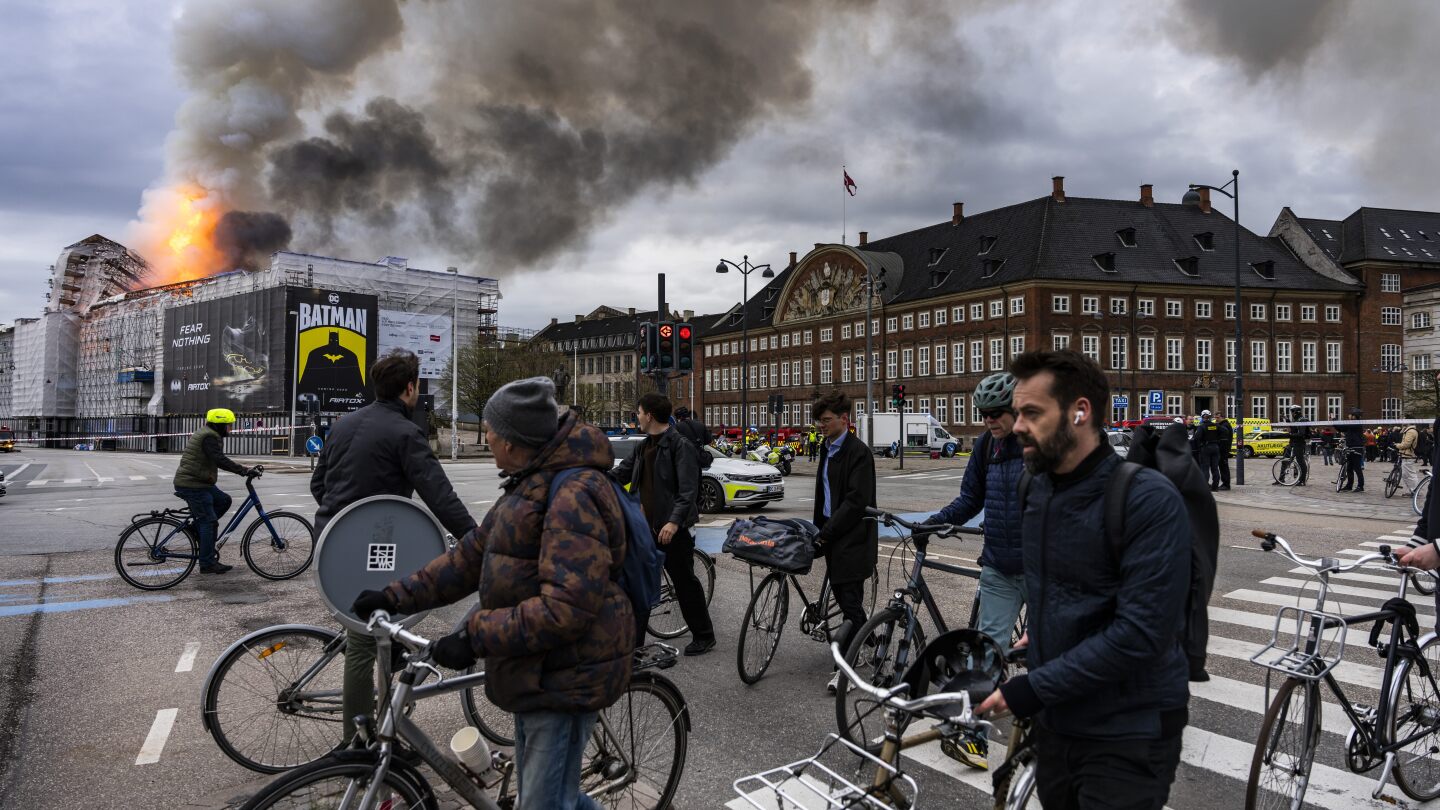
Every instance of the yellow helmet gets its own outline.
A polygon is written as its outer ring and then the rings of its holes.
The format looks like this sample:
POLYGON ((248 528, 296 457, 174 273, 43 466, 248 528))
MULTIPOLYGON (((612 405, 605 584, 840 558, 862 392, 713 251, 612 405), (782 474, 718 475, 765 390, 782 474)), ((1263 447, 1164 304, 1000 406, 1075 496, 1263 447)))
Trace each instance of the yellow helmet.
POLYGON ((206 419, 207 423, 216 424, 232 424, 236 422, 235 414, 230 409, 222 408, 215 408, 209 410, 206 415, 206 419))

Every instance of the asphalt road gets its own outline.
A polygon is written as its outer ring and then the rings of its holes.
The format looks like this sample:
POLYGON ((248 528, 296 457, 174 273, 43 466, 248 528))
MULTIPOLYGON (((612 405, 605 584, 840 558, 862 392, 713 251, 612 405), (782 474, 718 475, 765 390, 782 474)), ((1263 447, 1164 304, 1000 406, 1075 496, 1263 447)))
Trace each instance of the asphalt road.
MULTIPOLYGON (((306 575, 288 582, 265 582, 242 566, 221 577, 194 576, 170 591, 142 594, 115 577, 112 556, 116 536, 136 513, 180 504, 169 487, 175 456, 23 449, 0 460, 11 487, 0 507, 0 693, 0 807, 221 807, 264 781, 225 758, 199 722, 200 685, 211 663, 231 641, 254 629, 287 621, 332 626, 306 575)), ((1305 577, 1257 550, 1248 530, 1262 526, 1288 536, 1302 554, 1352 554, 1409 533, 1415 517, 1400 500, 1386 501, 1373 490, 1347 497, 1318 486, 1296 491, 1269 486, 1268 465, 1251 465, 1251 486, 1220 494, 1223 532, 1219 574, 1212 603, 1211 683, 1195 685, 1184 757, 1169 805, 1174 808, 1239 807, 1262 708, 1264 673, 1246 659, 1268 639, 1276 605, 1294 603, 1305 577)), ((736 639, 751 588, 747 567, 721 554, 712 611, 721 640, 717 652, 681 662, 666 673, 686 695, 694 727, 676 807, 720 807, 735 799, 734 779, 812 754, 834 727, 833 700, 823 692, 829 669, 825 647, 799 634, 794 599, 785 638, 765 679, 747 688, 735 674, 736 639)), ((955 495, 965 461, 911 460, 903 473, 881 460, 880 503, 897 512, 930 511, 955 495)), ((1309 795, 1314 807, 1341 808, 1412 806, 1394 787, 1385 791, 1398 805, 1369 799, 1374 774, 1355 777, 1343 768, 1344 730, 1327 727, 1309 795)), ((958 766, 933 750, 920 749, 907 762, 919 784, 922 806, 982 806, 990 776, 958 766)), ((314 514, 303 462, 291 472, 273 470, 256 486, 266 506, 314 514)), ((488 461, 446 465, 458 492, 478 517, 497 498, 497 471, 488 461)), ((1375 704, 1378 666, 1374 653, 1354 638, 1344 657, 1356 683, 1344 683, 1353 700, 1375 704)), ((973 593, 973 580, 933 572, 929 577, 948 622, 964 623, 973 593)), ((766 514, 810 517, 814 484, 808 462, 800 461, 784 501, 766 508, 766 514)), ((423 726, 443 740, 464 722, 455 700, 445 697, 417 710, 423 726)), ((1376 607, 1394 592, 1383 573, 1347 583, 1344 604, 1376 607)), ((973 541, 945 540, 931 548, 946 561, 972 565, 979 548, 973 541)), ((443 631, 464 608, 458 605, 421 624, 421 631, 443 631)), ((881 576, 900 576, 904 561, 882 555, 881 576)), ((1433 604, 1416 599, 1423 627, 1434 625, 1433 604)), ((741 513, 729 512, 703 520, 714 529, 741 513)), ((232 494, 244 493, 238 478, 222 481, 232 494)), ((233 546, 223 553, 228 562, 239 561, 233 546)), ((1330 471, 1316 466, 1317 484, 1330 471)))

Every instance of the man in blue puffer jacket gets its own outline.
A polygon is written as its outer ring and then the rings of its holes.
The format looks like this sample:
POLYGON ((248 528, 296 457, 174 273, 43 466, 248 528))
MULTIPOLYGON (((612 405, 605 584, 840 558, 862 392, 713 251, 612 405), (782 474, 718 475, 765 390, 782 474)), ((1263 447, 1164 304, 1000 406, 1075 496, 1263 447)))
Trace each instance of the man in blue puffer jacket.
POLYGON ((1121 463, 1102 434, 1102 413, 1109 401, 1109 384, 1097 364, 1076 352, 1036 352, 1021 354, 1010 365, 1018 381, 1014 395, 1015 432, 1024 449, 1025 466, 1034 474, 1023 511, 1024 569, 1028 584, 1029 672, 1013 676, 980 705, 978 713, 1036 718, 1037 792, 1045 810, 1160 810, 1165 804, 1180 756, 1187 715, 1189 666, 1183 647, 1186 602, 1190 587, 1191 529, 1183 499, 1171 481, 1154 469, 1140 468, 1128 486, 1123 537, 1110 537, 1103 523, 1107 483, 1121 463))

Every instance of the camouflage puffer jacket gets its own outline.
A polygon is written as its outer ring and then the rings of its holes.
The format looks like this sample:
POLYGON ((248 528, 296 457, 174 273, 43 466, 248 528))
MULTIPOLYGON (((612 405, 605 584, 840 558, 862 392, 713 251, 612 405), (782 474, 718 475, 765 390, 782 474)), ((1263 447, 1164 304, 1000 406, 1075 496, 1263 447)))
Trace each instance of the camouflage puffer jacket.
POLYGON ((478 589, 481 603, 466 617, 467 632, 478 655, 485 657, 487 696, 505 712, 579 712, 600 710, 613 704, 628 686, 636 631, 630 602, 617 582, 626 549, 625 517, 606 475, 614 460, 607 436, 571 413, 562 418, 557 436, 542 450, 535 463, 505 480, 504 494, 477 529, 464 537, 457 547, 408 578, 386 587, 401 611, 409 613, 455 602, 478 589), (545 506, 551 480, 560 470, 572 467, 590 468, 568 479, 545 506))

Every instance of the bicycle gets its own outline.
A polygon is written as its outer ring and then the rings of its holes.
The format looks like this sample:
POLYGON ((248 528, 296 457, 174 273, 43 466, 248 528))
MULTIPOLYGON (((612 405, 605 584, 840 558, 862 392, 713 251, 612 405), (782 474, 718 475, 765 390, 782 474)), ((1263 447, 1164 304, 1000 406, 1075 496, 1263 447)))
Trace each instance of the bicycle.
MULTIPOLYGON (((145 590, 163 590, 177 585, 193 571, 199 559, 198 531, 188 508, 167 509, 133 515, 131 524, 121 534, 115 547, 114 560, 119 575, 130 585, 145 590)), ((302 515, 288 511, 266 512, 252 482, 264 472, 259 467, 244 477, 248 495, 217 536, 215 547, 217 555, 253 507, 259 516, 247 527, 241 543, 244 558, 250 569, 263 578, 274 581, 290 579, 302 573, 311 563, 315 542, 313 525, 302 515)))
MULTIPOLYGON (((248 810, 282 807, 338 806, 358 810, 389 807, 435 807, 435 795, 420 765, 425 765, 473 807, 492 810, 514 805, 514 761, 504 752, 491 752, 490 767, 478 774, 446 754, 407 716, 415 702, 484 686, 484 671, 446 677, 429 662, 430 641, 410 632, 380 611, 371 617, 369 627, 383 631, 377 636, 379 660, 389 661, 392 641, 403 647, 405 664, 377 718, 361 718, 355 744, 289 771, 256 794, 243 806, 248 810), (432 673, 439 679, 432 684, 423 683, 432 673)), ((651 645, 663 649, 663 654, 637 665, 628 690, 614 705, 600 712, 581 766, 581 790, 609 806, 664 808, 671 802, 684 766, 690 720, 684 699, 673 682, 651 670, 672 667, 679 652, 667 645, 651 645), (657 733, 647 733, 650 717, 659 711, 665 724, 657 733), (657 761, 664 770, 653 772, 648 765, 657 761), (655 754, 668 745, 669 755, 655 754)))
MULTIPOLYGON (((659 602, 653 607, 647 622, 647 629, 650 634, 662 639, 673 639, 686 633, 688 629, 675 596, 673 586, 668 572, 662 572, 662 583, 659 602)), ((700 572, 696 574, 704 590, 706 606, 710 604, 713 594, 716 575, 714 557, 697 548, 692 551, 694 562, 699 564, 700 572)))
MULTIPOLYGON (((850 667, 837 642, 831 644, 831 654, 844 679, 869 696, 877 709, 884 709, 885 723, 883 743, 878 753, 871 752, 837 734, 829 734, 816 755, 789 764, 734 780, 733 789, 750 806, 759 810, 815 810, 819 808, 868 808, 872 810, 896 810, 917 807, 918 787, 912 777, 903 771, 902 752, 936 741, 955 740, 965 735, 988 734, 996 726, 974 716, 970 691, 941 692, 907 700, 902 697, 912 686, 903 681, 890 688, 870 685, 850 667), (929 719, 936 724, 906 738, 901 732, 916 719, 929 719), (853 774, 849 779, 842 773, 860 774, 873 767, 874 776, 867 786, 853 774), (821 760, 833 751, 841 755, 830 766, 821 760)), ((1019 810, 1030 797, 1011 789, 1004 800, 997 798, 996 807, 1000 810, 1019 810)))
POLYGON ((1321 738, 1320 683, 1326 684, 1353 727, 1346 738, 1346 766, 1357 775, 1382 767, 1372 798, 1379 798, 1392 776, 1403 792, 1419 802, 1440 797, 1440 686, 1436 680, 1440 661, 1440 641, 1433 632, 1421 637, 1414 606, 1405 599, 1412 569, 1398 564, 1388 545, 1348 563, 1331 557, 1308 560, 1297 556, 1286 541, 1276 534, 1255 530, 1266 552, 1276 551, 1292 562, 1313 570, 1319 581, 1315 609, 1288 606, 1278 609, 1271 641, 1249 660, 1285 677, 1268 706, 1256 743, 1246 794, 1246 809, 1277 807, 1301 808, 1315 754, 1321 738), (1349 617, 1324 612, 1331 577, 1377 562, 1400 575, 1397 595, 1377 611, 1349 617), (1349 626, 1371 624, 1368 644, 1385 660, 1377 708, 1351 703, 1331 672, 1342 660, 1349 626), (1293 617, 1294 637, 1280 627, 1293 617), (1392 625, 1387 641, 1380 641, 1385 624, 1392 625))
MULTIPOLYGON (((742 681, 751 686, 762 678, 774 657, 788 615, 789 603, 789 586, 793 586, 803 606, 800 621, 800 631, 818 641, 829 642, 840 628, 842 613, 833 596, 828 573, 823 578, 817 600, 812 602, 806 595, 797 574, 770 568, 757 589, 754 578, 756 567, 765 567, 752 562, 749 571, 752 596, 744 614, 737 646, 737 669, 742 681)), ((867 612, 873 608, 878 584, 878 571, 869 580, 869 596, 864 607, 867 612)))
POLYGON ((1272 476, 1275 483, 1284 486, 1294 486, 1300 481, 1300 465, 1295 459, 1293 447, 1287 446, 1279 458, 1272 466, 1272 476))
POLYGON ((1386 475, 1385 480, 1384 495, 1388 500, 1401 488, 1402 484, 1403 468, 1402 469, 1403 460, 1397 453, 1390 470, 1386 475))
MULTIPOLYGON (((923 604, 937 635, 947 631, 947 626, 923 574, 926 568, 978 578, 981 572, 927 559, 929 538, 967 534, 983 536, 983 530, 943 524, 922 524, 912 523, 880 509, 867 508, 866 515, 888 527, 900 526, 911 531, 896 551, 913 546, 913 562, 905 583, 897 588, 885 608, 875 612, 852 638, 846 654, 846 665, 865 676, 870 685, 884 689, 892 685, 906 670, 913 655, 918 655, 926 643, 925 631, 920 622, 917 608, 923 604)), ((867 733, 862 719, 874 713, 866 703, 866 691, 851 694, 843 677, 836 690, 836 719, 840 735, 848 742, 876 753, 882 742, 881 736, 867 733)), ((973 629, 978 622, 978 588, 968 626, 973 629)), ((1011 637, 1012 645, 1024 632, 1023 613, 1011 637)))
POLYGON ((1411 497, 1412 509, 1417 516, 1423 514, 1424 505, 1428 500, 1428 493, 1431 483, 1432 475, 1431 471, 1426 470, 1422 475, 1411 497))
POLYGON ((1352 483, 1359 483, 1358 472, 1352 466, 1358 463, 1363 463, 1363 449, 1355 448, 1347 448, 1342 439, 1337 445, 1336 452, 1341 460, 1337 467, 1336 477, 1334 481, 1334 487, 1337 492, 1344 491, 1348 472, 1352 479, 1352 483))

